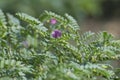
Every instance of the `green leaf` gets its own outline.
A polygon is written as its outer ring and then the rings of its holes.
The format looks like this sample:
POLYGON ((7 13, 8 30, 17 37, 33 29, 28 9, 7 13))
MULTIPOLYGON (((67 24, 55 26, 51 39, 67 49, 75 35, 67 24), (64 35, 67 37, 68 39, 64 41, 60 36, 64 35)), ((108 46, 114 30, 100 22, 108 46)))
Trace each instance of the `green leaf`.
POLYGON ((6 26, 7 22, 6 23, 6 18, 3 12, 2 11, 1 9, 0 11, 0 25, 2 26, 6 26))
POLYGON ((8 13, 7 12, 8 22, 11 26, 15 26, 20 25, 20 22, 17 18, 12 15, 8 13))
POLYGON ((16 13, 17 16, 24 21, 28 22, 29 24, 33 24, 33 25, 42 23, 37 19, 27 14, 23 13, 16 13))

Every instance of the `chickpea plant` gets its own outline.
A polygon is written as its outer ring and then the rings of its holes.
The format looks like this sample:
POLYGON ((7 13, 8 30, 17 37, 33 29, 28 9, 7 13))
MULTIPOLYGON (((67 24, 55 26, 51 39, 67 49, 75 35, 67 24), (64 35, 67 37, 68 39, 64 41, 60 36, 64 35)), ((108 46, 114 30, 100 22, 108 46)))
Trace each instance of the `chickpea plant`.
POLYGON ((27 14, 23 13, 16 13, 16 17, 8 13, 4 14, 2 10, 0 10, 0 80, 116 80, 120 78, 117 76, 117 72, 119 72, 119 69, 114 67, 106 62, 106 61, 111 60, 116 60, 120 59, 120 40, 115 40, 114 37, 106 32, 102 32, 96 33, 90 32, 80 33, 79 26, 75 20, 74 18, 67 14, 66 13, 63 17, 52 12, 48 11, 46 11, 37 18, 35 18, 27 14))

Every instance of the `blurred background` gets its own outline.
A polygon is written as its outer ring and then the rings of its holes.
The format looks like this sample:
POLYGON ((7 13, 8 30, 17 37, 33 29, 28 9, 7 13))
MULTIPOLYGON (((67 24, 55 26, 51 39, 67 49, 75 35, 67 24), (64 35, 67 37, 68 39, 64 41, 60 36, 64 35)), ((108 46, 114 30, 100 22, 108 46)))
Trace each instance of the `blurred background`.
MULTIPOLYGON (((120 38, 120 0, 0 0, 0 7, 4 12, 8 12, 14 15, 17 12, 23 12, 33 16, 37 17, 45 10, 47 10, 55 12, 61 15, 64 15, 62 14, 67 13, 73 16, 77 21, 80 26, 82 32, 89 31, 97 32, 102 31, 109 31, 107 32, 111 33, 117 37, 115 38, 120 38)), ((120 62, 120 61, 111 62, 110 60, 111 65, 112 64, 118 67, 120 62)))
POLYGON ((0 0, 0 7, 4 12, 8 12, 12 14, 15 14, 17 12, 24 12, 33 16, 37 17, 45 10, 49 10, 57 13, 61 15, 64 15, 62 14, 67 13, 71 15, 77 20, 81 27, 81 29, 83 32, 86 31, 94 31, 92 32, 104 31, 104 30, 109 32, 113 34, 118 37, 120 37, 120 30, 119 32, 120 26, 120 0, 0 0))

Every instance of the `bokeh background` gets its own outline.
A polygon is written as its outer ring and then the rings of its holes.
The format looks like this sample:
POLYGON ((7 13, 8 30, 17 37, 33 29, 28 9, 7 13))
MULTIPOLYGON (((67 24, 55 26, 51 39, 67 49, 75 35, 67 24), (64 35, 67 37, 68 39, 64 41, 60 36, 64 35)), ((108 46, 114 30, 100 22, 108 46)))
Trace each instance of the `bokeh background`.
MULTIPOLYGON (((0 0, 0 7, 4 12, 8 12, 14 15, 17 12, 23 12, 31 15, 37 17, 39 17, 40 14, 46 10, 55 12, 61 15, 64 15, 62 14, 67 13, 73 16, 77 21, 80 26, 81 32, 90 31, 96 32, 103 31, 109 31, 107 32, 111 33, 117 37, 115 38, 120 38, 120 0, 0 0)), ((116 67, 119 67, 120 62, 119 60, 117 61, 110 61, 108 62, 112 64, 116 67)))

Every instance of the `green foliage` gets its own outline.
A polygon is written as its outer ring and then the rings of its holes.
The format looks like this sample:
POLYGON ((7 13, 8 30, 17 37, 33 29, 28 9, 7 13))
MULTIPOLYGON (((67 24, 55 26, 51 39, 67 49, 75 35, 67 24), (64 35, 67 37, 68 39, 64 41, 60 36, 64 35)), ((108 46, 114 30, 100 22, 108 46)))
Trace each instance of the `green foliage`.
POLYGON ((0 31, 1 29, 0 36, 0 79, 3 80, 35 80, 114 80, 118 78, 117 74, 115 70, 116 70, 113 66, 109 64, 104 62, 104 61, 120 59, 120 40, 115 40, 112 35, 107 33, 107 32, 94 33, 90 32, 86 32, 82 34, 79 34, 79 26, 75 20, 74 18, 67 14, 66 13, 63 17, 54 13, 49 11, 45 11, 38 19, 24 13, 17 13, 16 15, 25 23, 27 23, 25 25, 21 25, 19 19, 15 17, 10 14, 6 14, 6 17, 2 11, 0 11, 0 31), (61 31, 62 32, 62 36, 60 38, 56 38, 52 37, 52 31, 56 30, 56 29, 61 31), (58 22, 55 24, 51 24, 49 20, 54 19, 58 22))
POLYGON ((39 21, 33 17, 30 16, 24 13, 18 13, 15 15, 17 15, 23 20, 29 23, 30 24, 39 24, 41 22, 39 21))
POLYGON ((6 25, 6 21, 4 13, 0 10, 0 25, 2 25, 2 26, 6 25))

